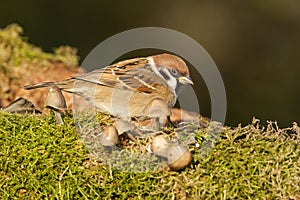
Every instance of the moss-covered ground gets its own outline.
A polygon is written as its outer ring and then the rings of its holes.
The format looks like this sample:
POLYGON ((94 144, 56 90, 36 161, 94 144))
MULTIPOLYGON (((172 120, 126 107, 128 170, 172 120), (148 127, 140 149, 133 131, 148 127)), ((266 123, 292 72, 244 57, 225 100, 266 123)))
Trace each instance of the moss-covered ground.
MULTIPOLYGON (((112 168, 91 156, 76 132, 72 115, 64 115, 65 126, 56 126, 54 116, 41 115, 37 116, 10 114, 3 111, 0 114, 0 195, 2 199, 200 199, 300 199, 300 167, 299 128, 294 124, 293 128, 279 129, 275 123, 270 123, 264 128, 260 126, 257 120, 245 127, 229 128, 223 128, 214 147, 204 157, 200 151, 192 147, 193 157, 192 163, 182 171, 176 172, 163 168, 151 171, 139 172, 129 172, 112 168)), ((196 131, 196 137, 204 134, 208 129, 207 128, 196 131)))

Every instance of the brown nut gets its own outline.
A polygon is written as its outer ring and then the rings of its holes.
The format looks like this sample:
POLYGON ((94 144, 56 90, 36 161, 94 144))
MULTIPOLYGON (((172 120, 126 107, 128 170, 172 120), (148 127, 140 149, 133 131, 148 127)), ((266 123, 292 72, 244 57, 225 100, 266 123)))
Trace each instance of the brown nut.
POLYGON ((184 168, 188 165, 189 165, 192 159, 192 154, 185 148, 178 144, 170 144, 167 149, 167 155, 168 165, 171 170, 176 171, 180 170, 184 168))
POLYGON ((151 147, 152 152, 157 156, 165 157, 166 159, 167 155, 167 151, 168 143, 166 139, 165 139, 163 135, 157 135, 159 136, 155 136, 152 142, 151 147))
POLYGON ((118 133, 115 127, 113 126, 109 126, 105 128, 101 136, 100 137, 100 143, 104 146, 111 146, 115 145, 119 143, 118 133))
POLYGON ((59 110, 64 110, 67 108, 65 99, 60 89, 56 86, 52 86, 49 90, 48 94, 45 100, 45 106, 50 109, 53 110, 54 114, 55 114, 56 122, 57 125, 61 125, 64 124, 60 113, 59 110))
POLYGON ((160 128, 165 125, 165 123, 167 120, 167 116, 171 115, 171 113, 170 109, 165 101, 159 98, 155 98, 148 104, 144 110, 145 115, 149 116, 152 119, 150 125, 151 129, 152 129, 155 131, 159 131, 160 128))
POLYGON ((58 110, 65 110, 67 108, 65 99, 60 89, 56 86, 52 86, 49 90, 48 94, 45 100, 45 107, 52 108, 58 110))

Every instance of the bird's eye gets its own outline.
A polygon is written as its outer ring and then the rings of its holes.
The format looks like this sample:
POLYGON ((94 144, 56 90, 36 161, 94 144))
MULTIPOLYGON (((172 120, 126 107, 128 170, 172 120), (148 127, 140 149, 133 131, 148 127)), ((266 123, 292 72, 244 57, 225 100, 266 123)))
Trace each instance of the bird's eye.
POLYGON ((177 75, 178 73, 178 71, 174 69, 171 69, 171 74, 173 75, 177 75))

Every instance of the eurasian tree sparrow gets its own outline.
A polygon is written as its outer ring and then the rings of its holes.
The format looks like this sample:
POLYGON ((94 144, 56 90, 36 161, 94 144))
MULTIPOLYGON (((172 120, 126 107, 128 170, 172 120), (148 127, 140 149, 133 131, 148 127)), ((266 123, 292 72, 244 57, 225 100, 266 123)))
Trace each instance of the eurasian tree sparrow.
MULTIPOLYGON (((174 106, 178 94, 184 85, 194 84, 189 76, 189 71, 185 62, 177 56, 169 54, 160 54, 151 56, 131 59, 118 62, 101 69, 95 70, 85 74, 68 79, 56 82, 46 82, 22 87, 27 90, 32 89, 52 86, 56 86, 64 91, 76 94, 88 100, 98 111, 107 113, 116 117, 123 119, 134 118, 139 120, 150 118, 153 114, 148 106, 157 102, 165 102, 165 107, 169 108, 169 112, 162 108, 162 113, 167 115, 171 114, 170 108, 174 106)), ((155 110, 159 109, 154 105, 155 110)))

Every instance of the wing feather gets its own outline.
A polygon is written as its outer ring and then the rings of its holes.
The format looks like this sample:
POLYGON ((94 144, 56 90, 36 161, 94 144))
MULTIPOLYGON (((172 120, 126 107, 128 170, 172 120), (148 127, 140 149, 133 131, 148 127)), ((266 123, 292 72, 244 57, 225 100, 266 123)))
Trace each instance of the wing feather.
POLYGON ((76 80, 80 80, 109 87, 120 89, 127 89, 140 92, 146 93, 150 93, 156 90, 156 85, 166 85, 163 79, 155 74, 151 69, 146 58, 138 58, 119 62, 101 69, 90 72, 80 76, 74 77, 72 78, 76 80))

